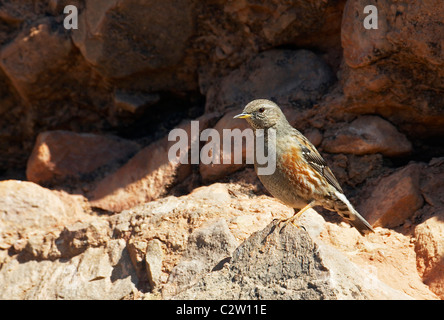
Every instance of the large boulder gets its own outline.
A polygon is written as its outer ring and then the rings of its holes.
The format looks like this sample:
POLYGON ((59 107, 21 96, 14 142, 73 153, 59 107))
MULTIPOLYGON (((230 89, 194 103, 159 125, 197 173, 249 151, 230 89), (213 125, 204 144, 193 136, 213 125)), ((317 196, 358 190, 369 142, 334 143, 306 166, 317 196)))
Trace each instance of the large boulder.
MULTIPOLYGON (((39 199, 48 192, 42 206, 28 193, 21 192, 16 188, 9 188, 26 197, 12 206, 22 214, 9 213, 1 215, 2 237, 0 252, 0 285, 3 289, 0 296, 12 299, 95 299, 180 298, 184 299, 205 298, 227 299, 236 298, 326 298, 330 299, 409 298, 404 293, 417 299, 433 299, 437 297, 421 281, 416 271, 415 247, 408 236, 387 229, 377 228, 376 233, 362 238, 358 232, 347 224, 328 223, 315 210, 307 210, 298 222, 307 232, 289 225, 280 232, 272 220, 290 216, 294 210, 267 196, 256 196, 251 192, 256 189, 245 183, 215 184, 195 189, 191 194, 179 197, 171 196, 140 205, 113 215, 74 214, 74 207, 66 204, 66 197, 28 182, 35 187, 34 192, 39 199), (41 221, 33 224, 27 211, 41 221), (9 223, 13 214, 16 220, 14 224, 9 223), (64 201, 57 205, 57 198, 64 201)), ((419 259, 426 259, 433 249, 418 252, 419 259)), ((0 198, 9 200, 11 195, 0 198)))
MULTIPOLYGON (((179 161, 173 161, 169 158, 170 148, 179 141, 169 141, 167 136, 152 143, 141 150, 116 171, 111 173, 98 182, 90 197, 92 206, 105 210, 119 212, 145 202, 154 200, 166 194, 169 189, 176 184, 182 181, 191 174, 191 163, 178 158, 179 161)), ((188 122, 181 125, 177 128, 185 131, 187 135, 187 144, 186 148, 188 155, 196 150, 191 145, 195 140, 199 144, 200 131, 208 127, 214 115, 208 114, 199 118, 196 127, 198 131, 194 132, 193 123, 188 122)))
POLYGON ((444 115, 442 106, 441 92, 444 85, 444 54, 441 48, 444 26, 440 21, 444 13, 444 9, 439 0, 431 0, 418 2, 385 0, 381 1, 366 1, 354 0, 347 2, 344 10, 341 35, 344 52, 344 62, 341 72, 341 81, 346 98, 341 109, 356 113, 379 113, 396 124, 405 131, 426 137, 443 133, 444 115), (368 14, 364 14, 364 7, 371 4, 378 9, 378 29, 365 29, 363 22, 368 14))
POLYGON ((73 178, 78 179, 89 174, 92 175, 97 170, 102 167, 112 167, 127 159, 138 151, 139 147, 136 143, 116 137, 110 136, 90 134, 85 133, 81 134, 59 130, 40 133, 37 138, 32 154, 28 160, 26 173, 28 180, 41 184, 63 180, 67 178, 73 178))
POLYGON ((114 1, 98 1, 93 0, 85 2, 85 7, 79 17, 79 28, 73 31, 72 36, 74 43, 88 62, 94 66, 105 78, 122 78, 145 72, 151 75, 146 83, 154 90, 163 90, 172 88, 176 85, 185 88, 189 87, 188 81, 192 83, 195 75, 184 72, 176 73, 179 65, 185 57, 188 41, 194 32, 194 14, 192 1, 140 1, 136 0, 114 1))
POLYGON ((271 99, 283 107, 293 106, 303 108, 312 107, 333 82, 334 76, 330 68, 319 56, 308 50, 271 50, 260 53, 223 78, 209 89, 207 93, 206 111, 223 111, 231 107, 241 109, 250 101, 259 98, 271 99))
POLYGON ((6 46, 2 47, 0 51, 0 68, 7 76, 16 90, 25 101, 32 101, 35 99, 48 98, 51 94, 55 95, 59 94, 60 86, 60 76, 56 74, 64 69, 72 63, 73 57, 71 54, 73 48, 71 40, 65 29, 54 27, 55 21, 50 18, 45 18, 36 22, 24 30, 11 42, 6 46), (42 82, 47 85, 46 91, 41 89, 42 82))
POLYGON ((282 229, 274 222, 263 229, 256 232, 236 249, 230 263, 221 270, 210 273, 195 285, 176 296, 177 299, 310 299, 314 300, 325 299, 410 299, 410 297, 394 289, 383 283, 376 277, 353 264, 343 255, 332 247, 322 244, 316 244, 307 232, 290 225, 282 229))

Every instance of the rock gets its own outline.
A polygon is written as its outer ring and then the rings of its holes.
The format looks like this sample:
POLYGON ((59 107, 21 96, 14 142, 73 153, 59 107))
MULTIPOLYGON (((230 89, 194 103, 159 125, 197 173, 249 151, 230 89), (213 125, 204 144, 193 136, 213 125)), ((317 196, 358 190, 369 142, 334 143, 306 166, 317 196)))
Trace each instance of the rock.
POLYGON ((78 216, 70 216, 70 212, 67 211, 63 202, 54 194, 50 190, 43 188, 36 184, 31 182, 10 180, 0 181, 0 249, 8 249, 18 241, 26 243, 26 239, 33 232, 43 229, 56 228, 61 226, 68 221, 74 221, 78 216))
POLYGON ((364 7, 370 3, 359 1, 347 1, 344 9, 341 36, 344 53, 344 61, 340 76, 346 98, 341 109, 333 112, 349 112, 361 114, 379 114, 415 137, 429 137, 443 134, 444 113, 441 106, 441 96, 438 92, 443 86, 444 54, 439 46, 444 28, 439 19, 444 14, 444 10, 436 0, 417 2, 384 0, 372 3, 378 9, 378 29, 365 29, 362 24, 365 18, 364 7))
POLYGON ((344 182, 351 186, 355 187, 358 185, 371 178, 379 176, 384 173, 386 169, 383 165, 384 161, 383 156, 379 154, 362 155, 364 156, 347 155, 347 178, 344 182))
MULTIPOLYGON (((381 298, 392 297, 393 290, 378 280, 417 299, 433 299, 437 298, 421 280, 416 270, 415 241, 408 235, 377 227, 376 233, 363 238, 347 224, 326 222, 315 210, 307 210, 298 222, 308 231, 297 230, 290 225, 281 233, 270 232, 273 224, 267 225, 274 219, 289 217, 294 211, 272 198, 264 195, 255 195, 256 186, 245 183, 218 183, 195 189, 191 194, 178 197, 170 196, 139 205, 114 215, 90 215, 77 212, 77 206, 65 204, 67 194, 61 199, 67 215, 59 215, 56 224, 42 222, 26 227, 27 215, 20 213, 13 227, 1 221, 2 246, 0 250, 0 298, 21 299, 98 299, 116 299, 161 298, 160 293, 166 298, 231 298, 242 297, 297 298, 381 298), (313 276, 319 276, 315 282, 313 276)), ((57 214, 56 200, 59 194, 27 182, 40 202, 45 194, 51 202, 38 209, 30 195, 12 205, 43 219, 42 210, 51 210, 51 214, 57 214), (24 204, 31 206, 29 211, 24 204)), ((430 174, 441 167, 436 160, 426 168, 430 174)), ((16 200, 22 192, 13 185, 8 186, 16 200)), ((426 182, 427 175, 421 175, 423 189, 428 191, 426 182)), ((418 258, 426 260, 426 254, 418 252, 418 258)), ((432 207, 428 204, 421 212, 432 207)), ((2 200, 11 198, 1 195, 2 200)))
POLYGON ((59 182, 67 178, 79 179, 87 175, 91 175, 100 168, 106 166, 110 167, 115 166, 126 160, 137 152, 139 147, 136 143, 116 137, 83 133, 77 133, 59 130, 44 132, 39 134, 32 153, 28 161, 26 172, 28 180, 41 184, 59 182))
MULTIPOLYGON (((200 173, 204 181, 213 181, 230 174, 242 168, 246 165, 246 158, 247 154, 253 154, 254 150, 254 134, 247 122, 241 119, 233 119, 233 117, 241 112, 241 109, 237 109, 226 113, 217 123, 214 128, 218 132, 220 139, 219 157, 218 158, 220 163, 215 163, 214 157, 212 163, 206 164, 201 161, 199 167, 200 173), (234 130, 238 129, 247 137, 242 139, 242 141, 237 141, 237 139, 232 139, 232 147, 229 153, 224 154, 223 149, 223 129, 230 130, 234 130), (235 163, 235 154, 241 150, 242 156, 242 163, 235 163), (251 141, 252 143, 247 144, 247 141, 251 141)), ((214 142, 210 141, 207 146, 214 142)))
POLYGON ((111 237, 111 233, 108 222, 103 219, 90 219, 90 221, 84 222, 78 222, 72 225, 69 225, 64 228, 56 240, 57 247, 61 252, 61 257, 66 259, 77 255, 85 251, 90 247, 99 247, 105 245, 111 237))
POLYGON ((239 67, 209 89, 206 96, 206 111, 223 111, 233 107, 240 112, 249 101, 259 98, 271 99, 282 107, 297 106, 301 108, 311 107, 322 95, 333 81, 334 77, 331 70, 325 62, 313 53, 307 50, 269 50, 259 54, 239 67))
POLYGON ((415 247, 415 251, 417 258, 417 269, 425 284, 429 286, 431 291, 444 300, 444 250, 443 246, 444 220, 444 215, 443 211, 444 203, 444 199, 443 195, 444 189, 444 158, 433 158, 422 172, 420 184, 420 188, 426 204, 416 215, 417 219, 421 219, 419 225, 414 225, 415 247))
POLYGON ((136 270, 138 279, 142 280, 142 281, 146 282, 148 281, 147 277, 148 275, 146 271, 146 263, 144 262, 145 256, 147 249, 147 242, 144 240, 136 238, 130 238, 127 244, 127 247, 130 258, 134 268, 136 270))
POLYGON ((72 300, 89 299, 123 299, 132 297, 137 290, 134 281, 136 276, 125 248, 125 242, 120 240, 114 240, 114 244, 108 248, 103 247, 91 248, 67 261, 60 260, 52 261, 37 261, 33 260, 20 263, 16 260, 12 260, 2 265, 0 276, 0 284, 3 289, 0 293, 0 299, 12 299, 16 300, 31 299, 51 300, 60 299, 72 300))
MULTIPOLYGON (((137 258, 135 265, 141 266, 140 272, 145 272, 142 268, 147 242, 157 238, 162 244, 163 253, 161 283, 164 285, 175 267, 188 249, 189 237, 196 231, 195 236, 199 235, 198 228, 204 228, 202 232, 210 234, 211 229, 215 232, 214 236, 224 234, 226 239, 232 238, 226 234, 225 228, 214 230, 210 221, 215 222, 222 218, 226 221, 230 232, 238 243, 244 240, 256 230, 262 228, 274 218, 282 218, 290 215, 294 211, 275 200, 268 197, 262 196, 260 201, 256 198, 249 198, 244 192, 239 191, 233 196, 236 184, 215 184, 196 189, 192 194, 180 197, 171 196, 140 205, 110 217, 110 222, 114 235, 119 238, 129 239, 129 243, 143 243, 137 251, 129 248, 131 255, 137 258)), ((191 244, 192 248, 196 248, 196 240, 192 240, 191 244)), ((224 248, 219 248, 216 252, 222 252, 224 248)), ((215 265, 221 260, 227 256, 223 256, 215 265)), ((208 252, 212 250, 209 246, 208 252)), ((208 243, 212 243, 209 239, 208 243)))
POLYGON ((14 86, 16 90, 24 100, 30 101, 38 97, 47 97, 57 92, 58 85, 49 86, 43 91, 41 86, 43 82, 47 84, 52 82, 56 82, 60 77, 55 70, 61 72, 66 64, 70 65, 70 55, 73 45, 68 35, 63 28, 54 28, 55 22, 52 18, 44 18, 34 23, 17 36, 9 45, 3 47, 0 52, 0 68, 7 76, 14 86))
POLYGON ((402 233, 389 229, 377 227, 375 233, 364 238, 359 235, 352 227, 345 223, 324 223, 322 231, 319 237, 321 241, 340 251, 344 254, 364 272, 372 278, 377 278, 386 284, 416 299, 424 300, 439 299, 423 281, 417 271, 417 265, 414 240, 409 232, 404 229, 402 233))
POLYGON ((115 93, 114 102, 116 107, 123 110, 133 113, 141 114, 144 108, 155 104, 160 101, 160 96, 157 94, 132 94, 119 91, 115 93))
MULTIPOLYGON (((91 199, 91 205, 105 210, 119 212, 123 210, 128 209, 138 204, 154 200, 165 194, 168 189, 179 182, 184 180, 191 172, 191 165, 178 162, 170 162, 168 158, 169 148, 177 142, 175 141, 168 141, 168 137, 165 137, 144 148, 140 151, 124 165, 115 172, 107 176, 97 184, 96 188, 92 192, 91 199)), ((206 128, 214 115, 208 114, 199 118, 199 133, 206 128)), ((190 150, 192 129, 191 123, 189 122, 179 127, 187 132, 189 142, 186 150, 190 150)))
POLYGON ((232 196, 230 195, 229 190, 225 184, 219 183, 213 183, 210 187, 206 186, 200 187, 193 190, 189 195, 190 199, 205 201, 210 201, 213 203, 222 204, 231 201, 232 196))
POLYGON ((312 128, 304 132, 304 136, 316 147, 318 147, 321 143, 323 139, 323 135, 319 130, 315 128, 312 128))
POLYGON ((200 60, 199 79, 201 90, 205 95, 215 78, 225 75, 231 70, 248 60, 259 52, 282 46, 294 46, 300 48, 318 48, 333 60, 335 65, 339 63, 341 54, 340 39, 341 18, 344 1, 328 2, 322 0, 290 2, 285 3, 274 0, 259 3, 249 0, 240 2, 219 1, 206 5, 199 4, 196 8, 198 13, 196 46, 204 53, 204 59, 200 60))
POLYGON ((152 290, 159 288, 161 283, 163 251, 162 250, 161 242, 157 239, 153 239, 147 243, 147 247, 145 257, 145 261, 148 280, 152 290))
POLYGON ((170 274, 168 281, 164 287, 162 293, 164 297, 171 297, 182 291, 196 282, 206 273, 210 271, 217 263, 224 259, 229 258, 238 244, 235 238, 231 233, 225 220, 221 219, 209 224, 194 231, 189 237, 186 251, 177 265, 173 269, 170 274))
POLYGON ((420 184, 420 188, 426 202, 428 204, 434 209, 433 211, 439 212, 440 208, 444 207, 444 158, 433 158, 423 172, 420 184))
MULTIPOLYGON (((190 80, 190 75, 183 72, 177 72, 179 63, 183 60, 186 54, 188 39, 193 35, 194 21, 194 15, 192 1, 165 1, 161 2, 151 1, 147 2, 119 1, 86 1, 84 10, 79 14, 79 28, 72 33, 73 41, 87 61, 99 70, 101 74, 108 78, 123 78, 140 73, 146 73, 150 75, 143 80, 156 91, 174 88, 174 85, 184 88, 188 87, 186 80, 190 80)), ((193 82, 193 74, 191 73, 191 82, 193 82)))
POLYGON ((337 154, 321 153, 340 184, 343 188, 347 188, 348 185, 358 190, 360 184, 382 175, 387 172, 392 172, 385 167, 384 166, 384 158, 380 153, 360 156, 351 154, 343 154, 341 153, 337 154))
POLYGON ((417 269, 425 284, 429 286, 431 291, 438 295, 442 299, 444 299, 444 247, 443 243, 444 233, 444 213, 442 210, 440 214, 430 217, 416 227, 414 232, 416 240, 415 247, 415 251, 417 255, 417 269))
POLYGON ((210 273, 195 285, 174 297, 176 299, 308 299, 312 300, 327 299, 409 299, 412 298, 386 285, 374 277, 369 276, 339 252, 329 246, 316 244, 307 233, 292 226, 288 226, 279 232, 275 223, 271 223, 264 229, 256 232, 236 249, 230 264, 219 271, 215 271, 210 273))
POLYGON ((324 140, 322 146, 323 150, 330 153, 344 153, 360 155, 379 153, 389 157, 400 156, 404 156, 412 152, 412 145, 403 134, 402 134, 391 124, 387 121, 377 116, 360 116, 349 124, 339 129, 333 128, 327 131, 324 136, 324 140))
POLYGON ((190 172, 190 167, 186 166, 176 165, 168 162, 168 147, 164 138, 163 140, 145 147, 123 166, 115 172, 107 176, 97 184, 96 188, 92 191, 91 202, 92 206, 105 210, 119 212, 141 203, 151 201, 165 194, 167 189, 174 183, 179 167, 183 170, 179 178, 184 179, 190 172))
POLYGON ((411 218, 416 211, 423 206, 424 201, 419 188, 419 184, 421 165, 415 164, 411 164, 380 180, 374 187, 370 197, 363 202, 358 208, 360 212, 373 227, 380 226, 391 228, 404 224, 407 219, 411 218))

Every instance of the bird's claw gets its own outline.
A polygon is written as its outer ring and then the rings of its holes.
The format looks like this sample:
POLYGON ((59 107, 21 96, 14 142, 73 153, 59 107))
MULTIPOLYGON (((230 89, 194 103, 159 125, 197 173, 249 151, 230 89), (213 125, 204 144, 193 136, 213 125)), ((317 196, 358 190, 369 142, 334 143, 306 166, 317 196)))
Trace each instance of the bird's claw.
POLYGON ((279 220, 279 219, 274 219, 273 222, 276 222, 276 220, 278 220, 277 223, 277 226, 279 229, 280 234, 283 230, 288 224, 289 223, 293 224, 292 225, 300 230, 302 230, 306 231, 306 229, 304 226, 296 224, 291 219, 283 219, 279 220))

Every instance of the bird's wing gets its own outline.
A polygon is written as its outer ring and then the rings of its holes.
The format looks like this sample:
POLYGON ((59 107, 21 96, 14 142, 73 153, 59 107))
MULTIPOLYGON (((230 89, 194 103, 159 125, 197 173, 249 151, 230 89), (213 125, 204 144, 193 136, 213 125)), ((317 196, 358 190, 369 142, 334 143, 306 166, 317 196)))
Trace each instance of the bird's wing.
POLYGON ((304 136, 299 132, 296 129, 295 132, 298 136, 298 139, 301 143, 301 151, 304 158, 310 166, 330 183, 334 187, 340 192, 343 193, 343 191, 337 180, 331 170, 328 166, 326 162, 319 153, 311 142, 304 136))

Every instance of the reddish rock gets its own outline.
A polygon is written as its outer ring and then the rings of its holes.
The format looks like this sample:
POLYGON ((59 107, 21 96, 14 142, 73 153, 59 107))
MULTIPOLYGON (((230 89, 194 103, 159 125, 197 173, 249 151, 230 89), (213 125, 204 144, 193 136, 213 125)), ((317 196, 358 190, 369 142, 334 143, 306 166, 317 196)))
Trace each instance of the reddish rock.
MULTIPOLYGON (((173 275, 180 275, 181 288, 187 288, 191 280, 227 272, 232 268, 236 254, 229 260, 233 237, 239 245, 265 227, 275 218, 283 218, 292 215, 292 210, 271 197, 252 195, 252 188, 242 187, 237 183, 215 184, 195 189, 191 194, 178 197, 170 196, 138 206, 115 215, 65 216, 61 217, 56 226, 51 223, 53 215, 60 213, 54 193, 30 182, 14 183, 6 186, 0 196, 1 208, 7 208, 7 215, 18 210, 14 227, 20 228, 19 237, 0 249, 0 298, 56 299, 62 296, 75 299, 107 297, 111 299, 134 298, 160 298, 157 292, 167 293, 167 285, 176 287, 173 275), (22 228, 28 222, 28 213, 42 218, 41 222, 22 228), (32 193, 16 188, 23 183, 32 193), (218 227, 221 217, 225 220, 223 228, 218 227), (152 287, 140 288, 146 280, 152 287), (178 272, 182 270, 193 276, 186 277, 178 272), (13 196, 14 201, 5 201, 13 196), (79 290, 72 290, 74 284, 79 290)), ((341 270, 348 270, 366 279, 357 286, 353 285, 350 289, 356 294, 346 296, 353 300, 364 291, 373 290, 372 298, 382 298, 395 297, 387 294, 394 288, 416 299, 433 299, 437 298, 421 280, 416 270, 415 244, 410 234, 404 234, 377 227, 375 233, 363 238, 345 222, 340 224, 327 222, 313 210, 308 210, 301 218, 300 224, 306 228, 308 233, 295 229, 285 229, 290 237, 304 233, 304 243, 311 240, 326 249, 326 259, 342 261, 332 279, 329 273, 319 279, 328 285, 333 278, 339 289, 351 280, 339 277, 341 270)), ((282 280, 282 298, 301 291, 290 291, 280 276, 264 278, 270 272, 258 273, 250 267, 248 272, 258 279, 271 279, 264 287, 268 288, 282 280)), ((274 241, 282 233, 268 229, 263 235, 272 241, 259 241, 252 252, 260 252, 277 247, 274 241)), ((14 230, 2 220, 0 226, 3 235, 4 227, 14 230)), ((221 291, 213 292, 215 298, 222 297, 224 287, 221 291)), ((439 245, 440 233, 437 233, 436 244, 439 245)), ((397 297, 407 297, 397 292, 397 297)))
POLYGON ((321 143, 323 139, 323 135, 319 130, 315 128, 312 128, 308 130, 304 132, 303 131, 304 136, 316 147, 318 147, 321 143))
POLYGON ((427 167, 424 171, 424 174, 421 180, 421 191, 427 204, 429 204, 434 210, 438 210, 444 206, 444 157, 439 158, 433 158, 429 163, 427 167))
POLYGON ((444 130, 444 113, 441 106, 444 74, 444 52, 442 48, 442 37, 444 26, 441 22, 444 14, 444 8, 439 0, 431 0, 411 2, 405 0, 401 1, 383 0, 373 3, 378 9, 378 29, 365 29, 363 22, 368 15, 364 13, 364 7, 372 3, 356 1, 347 1, 344 9, 341 34, 344 57, 344 63, 341 68, 340 76, 346 100, 341 108, 342 113, 346 111, 360 114, 369 113, 378 113, 401 127, 404 131, 424 137, 443 134, 444 130))
POLYGON ((220 139, 219 160, 219 164, 215 163, 205 164, 201 162, 199 167, 200 173, 204 181, 213 181, 238 170, 246 165, 246 155, 254 153, 254 145, 249 144, 247 149, 246 139, 243 139, 241 145, 237 145, 233 140, 232 143, 231 153, 224 154, 223 149, 223 129, 231 130, 238 129, 243 132, 246 130, 245 133, 249 140, 250 141, 254 141, 253 131, 245 120, 241 119, 233 119, 233 117, 241 112, 241 109, 237 109, 226 113, 217 123, 214 128, 219 134, 220 139), (242 163, 238 164, 234 163, 234 156, 241 147, 242 163))
MULTIPOLYGON (((198 12, 198 24, 196 46, 204 52, 205 59, 200 60, 199 81, 202 93, 206 94, 209 87, 215 79, 244 63, 259 52, 282 46, 294 45, 300 48, 319 48, 335 65, 340 63, 341 56, 340 35, 342 11, 345 1, 327 1, 319 0, 291 2, 284 2, 277 0, 271 0, 259 2, 253 0, 239 1, 228 1, 224 0, 207 3, 200 2, 196 7, 198 12)), ((273 77, 268 77, 267 81, 274 81, 273 77)), ((275 71, 280 67, 275 67, 271 70, 275 71)))
MULTIPOLYGON (((434 299, 439 299, 423 281, 417 271, 417 264, 413 241, 410 234, 399 233, 389 229, 379 228, 374 229, 376 232, 363 238, 347 224, 343 223, 339 224, 328 223, 324 223, 324 229, 320 236, 322 240, 339 250, 345 253, 352 262, 357 264, 363 272, 369 275, 373 278, 378 278, 388 285, 409 295, 415 299, 427 300, 434 299)), ((370 281, 366 284, 371 286, 375 284, 370 281)))
POLYGON ((31 27, 26 29, 21 33, 8 45, 2 48, 0 52, 0 67, 10 80, 21 97, 28 101, 34 97, 39 96, 49 96, 54 90, 53 86, 49 86, 42 92, 41 82, 48 83, 50 77, 54 81, 54 74, 50 70, 58 69, 62 72, 64 65, 70 65, 70 53, 72 49, 72 43, 67 33, 64 33, 64 29, 53 30, 51 24, 55 23, 52 19, 46 18, 37 22, 31 27))
POLYGON ((371 225, 375 227, 379 226, 391 228, 404 224, 418 209, 422 207, 424 201, 419 188, 419 183, 421 166, 417 164, 411 164, 392 174, 379 180, 371 192, 371 196, 362 203, 358 208, 360 212, 367 220, 371 225))
POLYGON ((398 131, 391 123, 377 116, 360 116, 349 124, 339 129, 332 128, 325 133, 325 138, 322 145, 323 150, 330 153, 344 153, 360 155, 379 153, 388 156, 399 156, 409 154, 412 150, 412 145, 405 136, 398 131))
POLYGON ((125 160, 138 151, 139 147, 136 143, 115 137, 109 136, 90 134, 85 133, 81 134, 67 131, 49 131, 39 134, 33 151, 28 161, 26 174, 28 180, 38 183, 45 183, 59 181, 68 177, 79 178, 83 175, 92 173, 100 167, 114 165, 125 160))
POLYGON ((434 293, 444 299, 444 246, 443 242, 444 236, 444 211, 441 210, 441 213, 430 217, 415 228, 415 236, 416 240, 415 247, 415 251, 417 255, 417 269, 425 284, 427 284, 434 293))
MULTIPOLYGON (((170 147, 176 143, 176 141, 168 141, 168 135, 144 148, 140 151, 124 165, 115 172, 107 176, 101 180, 93 191, 91 197, 91 205, 106 210, 119 212, 132 207, 138 204, 154 200, 165 194, 169 188, 186 178, 191 172, 191 163, 183 164, 179 162, 170 162, 168 158, 168 154, 170 147)), ((214 114, 208 114, 199 118, 199 130, 203 130, 209 125, 210 121, 214 118, 214 114)), ((186 131, 189 139, 191 139, 191 123, 189 122, 179 127, 186 131)), ((191 143, 188 139, 188 150, 190 150, 191 143)))
POLYGON ((144 72, 149 73, 150 77, 140 77, 138 81, 143 81, 146 87, 150 87, 156 90, 161 90, 196 87, 194 72, 187 72, 188 63, 183 63, 189 38, 193 35, 194 15, 193 6, 189 0, 173 1, 151 1, 137 2, 125 0, 121 1, 112 1, 86 1, 84 10, 79 14, 79 28, 72 33, 73 41, 87 61, 97 68, 104 77, 111 78, 121 78, 144 72))
POLYGON ((37 232, 42 229, 47 229, 60 227, 68 221, 72 221, 77 217, 73 212, 69 212, 61 199, 51 191, 31 182, 15 180, 0 181, 0 249, 8 249, 13 245, 21 246, 18 242, 24 242, 33 232, 37 232))

